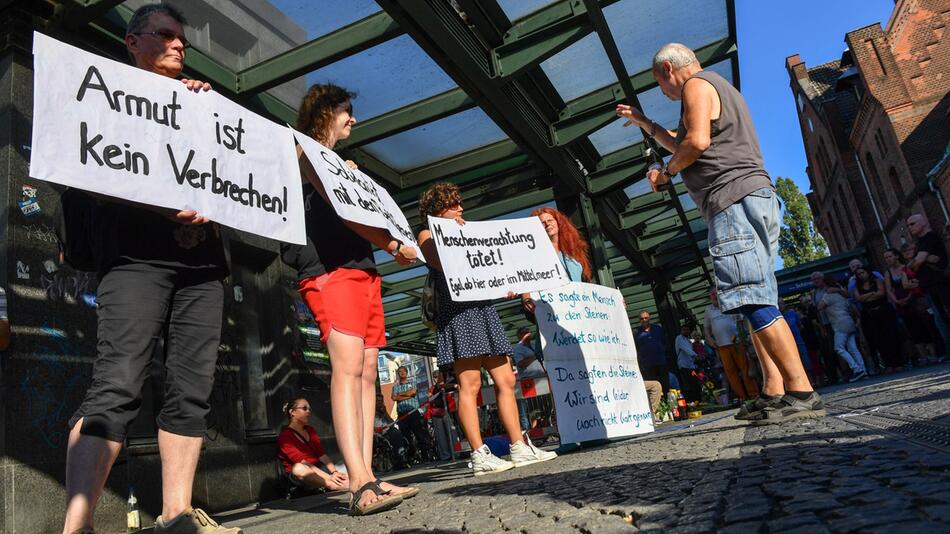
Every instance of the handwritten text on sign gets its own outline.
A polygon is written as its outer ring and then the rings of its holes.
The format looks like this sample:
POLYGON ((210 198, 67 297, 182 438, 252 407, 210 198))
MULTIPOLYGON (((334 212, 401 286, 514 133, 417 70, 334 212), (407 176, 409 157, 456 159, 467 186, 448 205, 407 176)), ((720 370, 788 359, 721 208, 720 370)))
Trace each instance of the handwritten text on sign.
POLYGON ((399 207, 386 190, 361 171, 350 168, 337 154, 310 137, 294 130, 294 136, 317 173, 334 210, 340 218, 368 226, 387 229, 392 236, 415 248, 419 259, 425 261, 407 219, 399 207))
POLYGON ((571 283, 559 288, 533 294, 545 363, 555 399, 559 431, 564 442, 576 442, 633 435, 653 431, 651 412, 637 361, 636 349, 622 297, 618 290, 587 283, 571 283))
POLYGON ((428 223, 451 294, 453 301, 473 301, 506 297, 508 292, 523 293, 556 287, 567 283, 566 273, 539 219, 535 217, 497 221, 468 222, 463 226, 453 220, 434 217, 428 217, 428 223))
POLYGON ((197 93, 189 91, 181 82, 91 54, 36 32, 34 36, 34 97, 31 177, 145 204, 176 209, 192 209, 213 220, 231 227, 283 241, 301 244, 306 242, 300 177, 291 131, 247 110, 212 91, 197 93))

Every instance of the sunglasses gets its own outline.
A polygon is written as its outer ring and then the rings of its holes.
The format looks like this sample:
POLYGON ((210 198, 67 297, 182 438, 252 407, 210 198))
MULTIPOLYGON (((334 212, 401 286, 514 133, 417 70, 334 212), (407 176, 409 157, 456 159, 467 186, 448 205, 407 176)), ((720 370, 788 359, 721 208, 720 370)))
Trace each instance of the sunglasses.
POLYGON ((302 410, 306 412, 310 412, 311 411, 311 407, 307 406, 304 406, 300 407, 296 407, 292 409, 297 410, 302 410))
POLYGON ((148 35, 160 39, 166 44, 178 39, 182 44, 183 48, 190 48, 191 44, 184 36, 167 30, 156 30, 158 31, 146 32, 135 32, 134 35, 148 35))

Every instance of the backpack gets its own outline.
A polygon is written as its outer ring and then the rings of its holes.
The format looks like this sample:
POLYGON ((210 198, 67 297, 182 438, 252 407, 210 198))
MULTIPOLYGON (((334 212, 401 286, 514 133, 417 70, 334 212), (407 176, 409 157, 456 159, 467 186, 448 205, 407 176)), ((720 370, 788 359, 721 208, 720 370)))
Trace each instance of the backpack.
POLYGON ((95 198, 82 190, 68 187, 60 196, 61 209, 56 232, 57 239, 63 260, 75 270, 93 272, 97 270, 97 264, 95 256, 95 229, 97 210, 97 202, 95 198))
POLYGON ((422 321, 423 324, 433 331, 437 330, 436 321, 438 314, 438 295, 436 279, 431 269, 423 285, 420 301, 420 306, 422 321))

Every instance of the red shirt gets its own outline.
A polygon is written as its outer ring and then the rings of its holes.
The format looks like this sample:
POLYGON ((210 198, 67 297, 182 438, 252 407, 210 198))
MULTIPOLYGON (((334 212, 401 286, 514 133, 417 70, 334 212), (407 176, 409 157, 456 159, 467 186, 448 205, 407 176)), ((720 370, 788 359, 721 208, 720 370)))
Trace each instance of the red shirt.
POLYGON ((304 462, 317 466, 320 462, 319 458, 326 453, 314 428, 308 425, 305 429, 309 436, 309 442, 304 442, 300 435, 293 429, 288 426, 283 428, 277 439, 278 451, 278 457, 282 463, 287 473, 291 472, 294 464, 304 462))

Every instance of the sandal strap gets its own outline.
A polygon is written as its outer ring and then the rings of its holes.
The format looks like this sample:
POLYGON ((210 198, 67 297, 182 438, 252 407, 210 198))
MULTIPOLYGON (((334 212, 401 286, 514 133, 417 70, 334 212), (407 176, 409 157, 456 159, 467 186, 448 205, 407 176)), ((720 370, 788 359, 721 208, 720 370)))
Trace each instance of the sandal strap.
POLYGON ((381 486, 383 482, 380 478, 376 478, 374 482, 382 493, 377 493, 377 495, 387 495, 392 494, 392 490, 383 490, 381 486))

